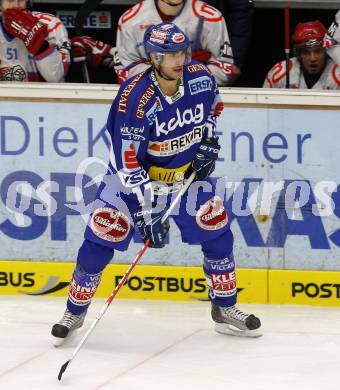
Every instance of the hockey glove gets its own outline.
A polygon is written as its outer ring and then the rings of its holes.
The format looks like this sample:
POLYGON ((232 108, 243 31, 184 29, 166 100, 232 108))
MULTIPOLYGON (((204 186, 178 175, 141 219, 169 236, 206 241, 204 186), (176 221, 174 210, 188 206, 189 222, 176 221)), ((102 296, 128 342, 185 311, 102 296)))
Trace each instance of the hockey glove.
POLYGON ((191 164, 187 170, 185 174, 186 180, 191 174, 194 170, 196 172, 195 181, 203 180, 210 176, 210 174, 214 171, 215 167, 215 161, 217 160, 220 147, 218 141, 218 137, 214 138, 208 139, 203 139, 200 144, 195 156, 191 164))
POLYGON ((207 63, 211 56, 211 52, 207 51, 195 51, 197 52, 193 52, 191 58, 192 56, 192 60, 194 60, 199 61, 203 63, 207 63))
POLYGON ((165 246, 164 239, 169 229, 169 225, 168 222, 162 223, 161 220, 161 213, 152 213, 152 209, 144 209, 138 209, 134 214, 135 222, 140 232, 142 238, 144 242, 150 239, 150 243, 149 247, 156 248, 162 248, 165 246))
POLYGON ((71 39, 72 48, 71 49, 72 57, 74 62, 82 62, 88 59, 91 67, 95 69, 102 63, 105 58, 110 55, 110 50, 112 49, 112 45, 106 44, 100 41, 98 41, 88 36, 78 36, 71 39))
POLYGON ((129 75, 128 71, 124 70, 117 70, 118 82, 119 84, 123 84, 127 79, 128 77, 128 73, 129 75))
POLYGON ((28 51, 33 55, 37 55, 48 49, 49 45, 47 41, 48 36, 47 25, 43 23, 29 11, 13 8, 15 9, 8 9, 3 12, 3 20, 4 26, 7 32, 23 41, 28 51))

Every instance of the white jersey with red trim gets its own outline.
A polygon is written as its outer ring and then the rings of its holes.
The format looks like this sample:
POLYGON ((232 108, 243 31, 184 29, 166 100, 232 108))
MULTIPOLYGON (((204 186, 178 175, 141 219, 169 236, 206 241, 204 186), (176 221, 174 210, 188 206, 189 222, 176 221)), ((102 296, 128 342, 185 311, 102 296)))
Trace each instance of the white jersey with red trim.
MULTIPOLYGON (((340 66, 330 59, 327 59, 326 67, 319 79, 311 89, 328 90, 340 90, 340 66)), ((268 73, 264 82, 263 88, 286 88, 286 61, 281 61, 274 66, 268 73)), ((291 58, 289 63, 290 87, 292 89, 308 89, 299 60, 295 57, 291 58)))
POLYGON ((327 54, 331 57, 334 62, 340 64, 340 14, 340 10, 339 10, 336 15, 334 21, 329 28, 327 33, 325 36, 324 41, 324 45, 327 49, 327 54))
POLYGON ((30 54, 22 41, 18 38, 11 36, 6 32, 0 18, 0 81, 34 81, 63 82, 70 65, 70 45, 67 32, 61 21, 53 15, 34 11, 31 13, 42 22, 48 26, 48 37, 49 49, 36 56, 30 54))
MULTIPOLYGON (((199 44, 197 50, 208 51, 212 54, 207 64, 207 66, 214 76, 219 86, 226 86, 231 80, 233 69, 233 56, 226 24, 222 14, 215 8, 202 1, 196 0, 188 0, 179 14, 173 19, 172 23, 176 24, 189 38, 194 44, 200 16, 204 16, 204 20, 199 40, 199 44)), ((146 60, 147 57, 143 45, 143 39, 145 31, 150 25, 162 23, 162 20, 155 4, 155 0, 144 0, 131 8, 120 17, 118 25, 116 46, 122 66, 116 68, 117 73, 123 69, 128 71, 128 77, 134 76, 149 67, 146 60)))

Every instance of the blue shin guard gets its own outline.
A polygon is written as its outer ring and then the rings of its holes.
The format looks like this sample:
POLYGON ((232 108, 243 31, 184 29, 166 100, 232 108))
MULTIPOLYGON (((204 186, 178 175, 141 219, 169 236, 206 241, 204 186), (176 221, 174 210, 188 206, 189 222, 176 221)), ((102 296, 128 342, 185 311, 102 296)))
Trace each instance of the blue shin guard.
POLYGON ((215 239, 203 243, 202 246, 203 253, 205 254, 203 267, 208 286, 209 296, 212 302, 216 305, 222 307, 227 307, 236 304, 237 298, 237 291, 235 271, 235 264, 232 251, 233 243, 233 237, 230 230, 215 239))
POLYGON ((113 256, 113 249, 99 245, 87 240, 85 240, 79 250, 78 254, 77 263, 70 284, 67 307, 72 313, 78 315, 86 311, 97 289, 101 279, 102 272, 113 256))
POLYGON ((67 308, 74 314, 78 315, 84 312, 88 308, 100 282, 102 272, 95 274, 90 274, 84 271, 81 266, 77 264, 72 277, 70 284, 68 299, 67 304, 67 308))

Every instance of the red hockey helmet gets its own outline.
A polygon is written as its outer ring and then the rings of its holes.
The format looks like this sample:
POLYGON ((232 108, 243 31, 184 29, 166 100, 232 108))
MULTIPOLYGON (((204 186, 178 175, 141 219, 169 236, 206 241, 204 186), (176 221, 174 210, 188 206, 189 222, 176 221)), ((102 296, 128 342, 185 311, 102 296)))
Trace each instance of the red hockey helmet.
POLYGON ((316 20, 317 21, 303 23, 299 23, 296 27, 292 37, 293 42, 294 46, 311 46, 318 45, 322 45, 322 41, 327 31, 324 25, 320 21, 316 20))

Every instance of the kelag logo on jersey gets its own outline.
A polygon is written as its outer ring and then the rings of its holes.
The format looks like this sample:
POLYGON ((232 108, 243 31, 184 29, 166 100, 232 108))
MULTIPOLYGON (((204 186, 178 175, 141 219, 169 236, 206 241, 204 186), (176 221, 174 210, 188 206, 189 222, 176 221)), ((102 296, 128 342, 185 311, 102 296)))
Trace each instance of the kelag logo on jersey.
POLYGON ((176 116, 171 118, 166 122, 158 123, 158 116, 155 117, 156 127, 156 135, 159 136, 162 134, 167 134, 177 129, 177 128, 181 128, 187 125, 196 124, 200 124, 204 119, 204 108, 203 103, 198 103, 194 109, 189 108, 181 112, 177 107, 176 112, 176 116))
POLYGON ((201 76, 203 77, 196 78, 188 82, 191 95, 193 95, 206 91, 211 90, 212 84, 212 83, 211 79, 207 76, 201 76))

